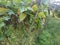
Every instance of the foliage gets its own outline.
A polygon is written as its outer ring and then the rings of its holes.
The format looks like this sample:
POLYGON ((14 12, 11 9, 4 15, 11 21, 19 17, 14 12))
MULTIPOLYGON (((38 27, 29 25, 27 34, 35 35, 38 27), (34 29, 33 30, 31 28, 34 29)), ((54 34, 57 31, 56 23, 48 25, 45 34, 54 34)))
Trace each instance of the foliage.
POLYGON ((59 19, 60 17, 60 9, 56 9, 58 10, 55 10, 56 15, 59 19))
POLYGON ((60 35, 59 37, 60 33, 60 29, 59 27, 60 25, 60 20, 59 22, 60 19, 58 18, 53 17, 55 18, 52 17, 48 17, 47 19, 48 21, 46 27, 43 31, 41 35, 36 39, 36 44, 34 45, 60 45, 60 35), (52 23, 51 24, 51 22, 52 22, 52 23))
POLYGON ((6 43, 6 45, 32 45, 36 43, 34 41, 36 40, 34 39, 38 37, 36 35, 40 34, 41 28, 43 25, 42 23, 44 23, 43 19, 46 19, 46 17, 44 13, 45 12, 38 11, 38 9, 39 9, 37 5, 29 6, 29 5, 31 2, 31 0, 15 0, 17 1, 13 0, 5 0, 5 2, 4 2, 1 0, 1 4, 2 4, 0 10, 1 8, 0 13, 3 13, 1 14, 0 15, 1 19, 0 17, 0 35, 2 38, 1 37, 0 39, 4 38, 3 39, 1 42, 2 42, 2 41, 6 43), (4 40, 5 38, 5 42, 4 40), (2 2, 3 2, 4 3, 2 3, 2 2))
POLYGON ((40 12, 39 14, 38 12, 38 17, 41 18, 46 18, 45 14, 43 13, 45 12, 40 12))
POLYGON ((33 11, 37 11, 38 10, 38 6, 36 4, 32 6, 33 11))

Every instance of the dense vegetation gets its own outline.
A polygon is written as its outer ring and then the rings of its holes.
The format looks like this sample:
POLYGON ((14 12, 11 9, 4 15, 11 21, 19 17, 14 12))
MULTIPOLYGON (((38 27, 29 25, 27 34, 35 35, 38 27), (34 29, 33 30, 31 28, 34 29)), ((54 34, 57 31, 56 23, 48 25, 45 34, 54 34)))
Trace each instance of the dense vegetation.
POLYGON ((30 3, 32 2, 30 0, 28 1, 28 0, 25 0, 25 1, 24 0, 22 1, 22 0, 16 0, 16 2, 14 0, 9 0, 7 1, 7 0, 5 0, 5 2, 1 0, 1 5, 0 5, 0 40, 1 42, 0 43, 1 43, 1 45, 3 44, 3 45, 32 45, 35 44, 35 39, 39 37, 40 32, 42 32, 42 29, 45 27, 43 25, 45 25, 46 16, 45 16, 45 13, 42 11, 42 9, 39 11, 40 8, 39 9, 40 5, 38 6, 38 4, 32 4, 31 6, 30 3), (29 5, 30 5, 30 6, 29 5), (44 24, 43 24, 44 23, 44 24))
POLYGON ((58 28, 59 31, 60 28, 58 27, 57 26, 59 25, 60 27, 59 22, 60 22, 59 19, 56 19, 55 16, 60 17, 59 14, 59 8, 57 11, 57 9, 53 11, 53 10, 48 10, 50 9, 47 3, 46 5, 46 2, 48 1, 44 0, 39 0, 35 1, 31 0, 3 0, 5 1, 1 0, 0 1, 0 45, 59 45, 60 43, 59 44, 59 39, 56 38, 59 38, 58 35, 57 31, 56 33, 57 29, 55 28, 58 28), (52 16, 51 18, 50 14, 50 11, 53 13, 54 12, 55 13, 53 18, 52 16), (56 24, 56 27, 55 25, 56 24))

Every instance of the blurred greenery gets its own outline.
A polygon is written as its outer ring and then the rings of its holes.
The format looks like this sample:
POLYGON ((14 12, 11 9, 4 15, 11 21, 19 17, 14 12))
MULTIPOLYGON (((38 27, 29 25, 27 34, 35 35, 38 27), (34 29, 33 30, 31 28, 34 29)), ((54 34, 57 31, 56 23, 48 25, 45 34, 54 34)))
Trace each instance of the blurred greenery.
POLYGON ((55 18, 51 17, 48 17, 47 20, 48 20, 47 25, 43 32, 42 33, 39 37, 37 41, 36 40, 36 45, 60 45, 60 23, 59 25, 60 21, 59 22, 60 19, 53 17, 55 18))
POLYGON ((0 45, 60 45, 59 41, 60 43, 60 18, 57 17, 60 17, 60 9, 55 9, 55 11, 53 7, 53 9, 50 9, 47 3, 49 2, 45 0, 37 0, 36 2, 32 0, 0 0, 0 45), (51 15, 48 15, 49 12, 51 15), (53 15, 54 13, 54 17, 52 17, 53 15), (34 4, 32 3, 35 2, 34 4))

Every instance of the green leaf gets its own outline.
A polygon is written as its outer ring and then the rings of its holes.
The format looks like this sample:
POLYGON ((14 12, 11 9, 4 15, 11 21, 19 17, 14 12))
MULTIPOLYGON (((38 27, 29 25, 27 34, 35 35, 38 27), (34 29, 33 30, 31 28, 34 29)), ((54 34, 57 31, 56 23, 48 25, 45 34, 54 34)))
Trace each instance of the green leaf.
POLYGON ((20 7, 20 12, 22 12, 27 11, 27 7, 23 6, 20 7))
POLYGON ((3 33, 0 29, 0 41, 3 41, 4 39, 3 33))
POLYGON ((22 21, 26 18, 26 14, 22 13, 21 13, 19 17, 20 19, 20 21, 22 21))
POLYGON ((0 23, 2 23, 4 19, 5 18, 0 18, 0 23))
POLYGON ((0 23, 0 28, 1 28, 5 25, 2 21, 2 23, 0 23))
POLYGON ((15 2, 19 3, 23 0, 15 0, 15 2))
POLYGON ((4 8, 0 8, 0 13, 8 12, 8 9, 4 8))
POLYGON ((15 13, 11 10, 9 10, 8 14, 11 15, 15 13))
POLYGON ((4 20, 7 20, 11 18, 8 16, 4 17, 3 16, 4 20))
POLYGON ((26 4, 27 2, 27 4, 32 2, 32 0, 23 0, 26 4))
POLYGON ((8 36, 10 36, 12 32, 11 30, 8 30, 4 33, 8 36))
POLYGON ((32 11, 34 10, 30 7, 27 7, 27 9, 32 11))

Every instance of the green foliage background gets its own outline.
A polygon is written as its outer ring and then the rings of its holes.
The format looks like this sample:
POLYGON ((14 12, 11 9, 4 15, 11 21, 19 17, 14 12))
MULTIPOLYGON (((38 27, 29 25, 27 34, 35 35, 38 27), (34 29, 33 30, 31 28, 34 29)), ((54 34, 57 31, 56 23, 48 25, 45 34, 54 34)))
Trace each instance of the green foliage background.
MULTIPOLYGON (((38 3, 32 4, 32 6, 30 5, 32 2, 32 0, 3 0, 5 1, 1 0, 0 1, 0 45, 60 45, 59 41, 60 43, 60 35, 59 37, 60 33, 59 34, 60 30, 59 32, 60 28, 60 23, 59 19, 58 19, 54 17, 47 16, 48 14, 47 8, 48 8, 47 4, 44 4, 45 1, 43 0, 44 1, 41 0, 42 2, 43 3, 39 2, 41 3, 38 7, 38 3)), ((58 9, 56 13, 58 14, 59 13, 58 9)))

